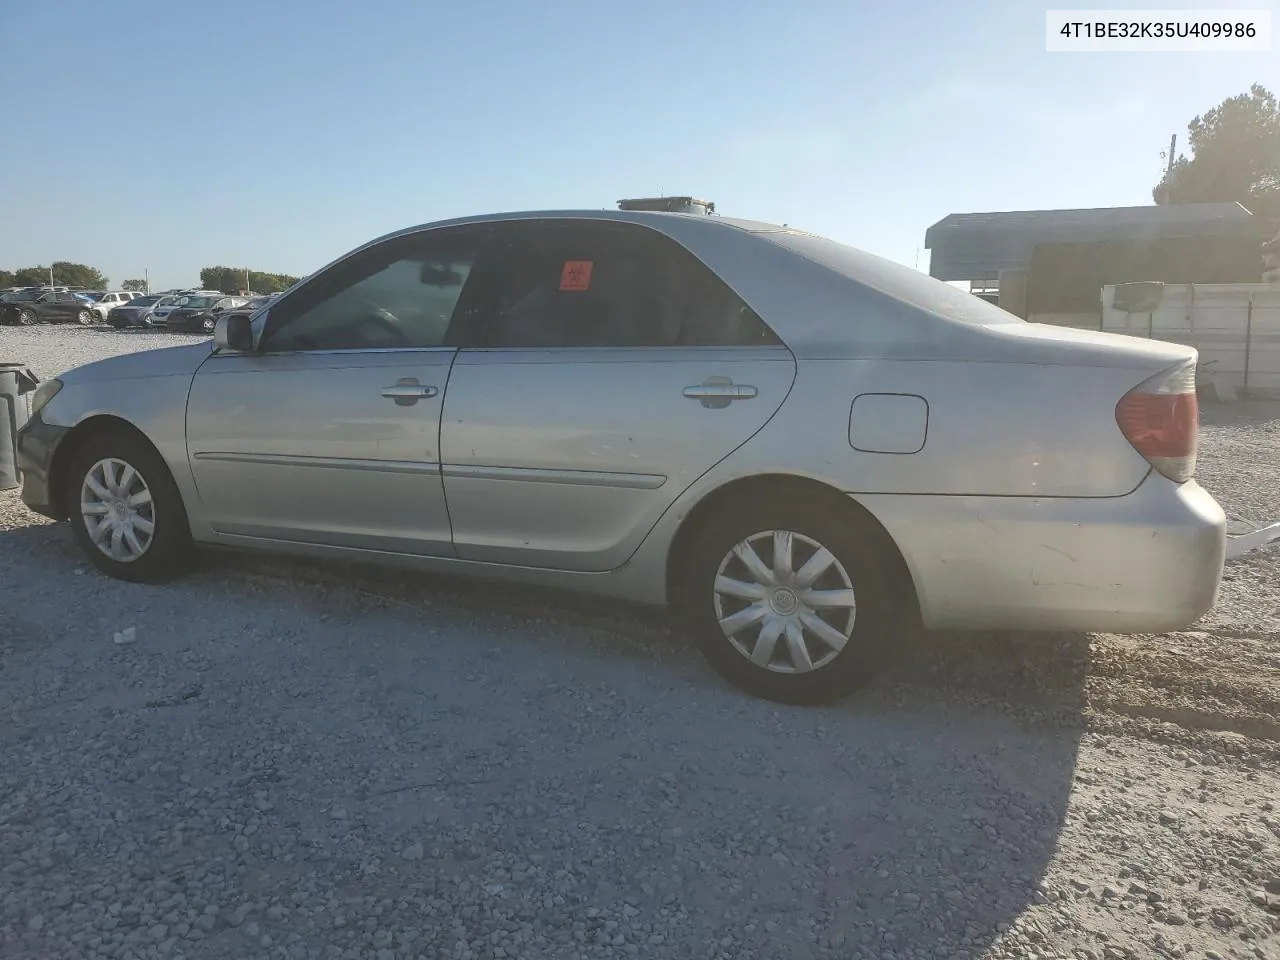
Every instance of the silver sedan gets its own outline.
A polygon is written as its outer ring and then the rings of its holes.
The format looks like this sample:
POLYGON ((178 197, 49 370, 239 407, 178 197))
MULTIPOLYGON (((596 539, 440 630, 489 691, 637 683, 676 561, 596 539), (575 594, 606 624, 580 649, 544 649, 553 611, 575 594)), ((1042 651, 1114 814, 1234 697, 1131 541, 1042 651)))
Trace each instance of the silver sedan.
POLYGON ((1225 516, 1194 478, 1197 442, 1196 351, 1172 344, 1027 323, 923 274, 795 229, 711 216, 595 211, 492 215, 420 226, 378 239, 328 265, 255 314, 222 318, 211 341, 127 355, 80 367, 42 385, 19 443, 25 501, 41 514, 69 519, 89 559, 107 575, 146 582, 174 575, 197 544, 368 560, 565 588, 677 608, 693 639, 723 676, 754 694, 786 702, 827 702, 866 681, 911 627, 1156 633, 1188 625, 1212 606, 1223 571, 1225 516))

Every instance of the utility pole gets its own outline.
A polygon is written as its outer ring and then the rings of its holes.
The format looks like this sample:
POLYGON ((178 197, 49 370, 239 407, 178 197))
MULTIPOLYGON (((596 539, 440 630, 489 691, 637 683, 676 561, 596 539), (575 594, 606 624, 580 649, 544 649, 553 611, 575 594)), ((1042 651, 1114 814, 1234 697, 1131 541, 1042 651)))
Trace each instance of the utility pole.
POLYGON ((52 264, 49 269, 49 285, 51 289, 55 286, 54 281, 54 276, 52 264))
POLYGON ((149 270, 146 268, 144 268, 144 287, 145 291, 149 294, 149 270))
POLYGON ((1176 148, 1177 134, 1172 134, 1168 157, 1168 162, 1166 172, 1166 178, 1171 175, 1174 162, 1175 152, 1176 148))

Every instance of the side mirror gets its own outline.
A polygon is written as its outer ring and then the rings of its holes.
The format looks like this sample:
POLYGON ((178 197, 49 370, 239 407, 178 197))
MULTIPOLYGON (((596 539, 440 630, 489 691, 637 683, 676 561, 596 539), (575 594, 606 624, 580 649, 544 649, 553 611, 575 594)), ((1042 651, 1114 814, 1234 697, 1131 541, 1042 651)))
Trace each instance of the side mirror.
POLYGON ((217 349, 249 354, 254 349, 252 328, 249 317, 242 314, 232 314, 218 318, 214 331, 214 339, 217 349))

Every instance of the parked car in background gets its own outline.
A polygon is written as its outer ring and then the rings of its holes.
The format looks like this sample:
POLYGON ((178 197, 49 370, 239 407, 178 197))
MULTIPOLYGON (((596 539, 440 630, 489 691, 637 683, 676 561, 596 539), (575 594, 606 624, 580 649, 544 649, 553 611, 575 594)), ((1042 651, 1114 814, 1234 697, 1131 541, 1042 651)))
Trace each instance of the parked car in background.
POLYGON ((41 322, 61 323, 72 322, 88 325, 94 321, 95 315, 92 311, 92 303, 71 292, 47 292, 16 294, 11 300, 0 305, 0 321, 7 324, 30 325, 41 322))
POLYGON ((151 317, 156 309, 171 309, 177 305, 178 296, 141 295, 112 309, 107 316, 107 322, 115 328, 150 326, 151 317))
POLYGON ((150 313, 145 319, 146 325, 154 327, 166 325, 169 314, 178 307, 181 300, 190 294, 166 295, 159 304, 151 309, 150 313))
MULTIPOLYGON (((185 328, 186 332, 196 332, 195 322, 199 320, 199 332, 212 333, 218 319, 222 317, 238 315, 248 317, 260 309, 268 305, 277 298, 280 294, 272 294, 247 298, 241 297, 228 299, 239 299, 245 301, 237 306, 223 307, 219 310, 216 306, 203 316, 190 319, 185 328)), ((171 318, 169 329, 173 329, 173 322, 171 318)))
POLYGON ((247 298, 235 296, 189 296, 180 298, 176 307, 168 316, 165 327, 171 332, 189 333, 194 332, 212 333, 218 316, 227 309, 238 307, 247 302, 247 298))
POLYGON ((720 673, 751 693, 786 702, 828 701, 867 681, 912 628, 1065 632, 1160 633, 1183 628, 1212 608, 1223 573, 1227 522, 1221 506, 1194 481, 1198 436, 1195 349, 1177 344, 1027 322, 920 272, 795 229, 710 216, 624 211, 567 211, 488 216, 426 225, 385 236, 336 260, 251 317, 223 313, 212 341, 103 359, 40 384, 18 443, 24 502, 47 517, 70 519, 75 539, 98 570, 123 580, 156 581, 179 573, 193 543, 381 561, 676 606, 688 634, 720 673))
POLYGON ((143 294, 125 291, 104 292, 96 297, 91 308, 93 312, 99 319, 106 320, 107 316, 111 309, 130 302, 143 294))

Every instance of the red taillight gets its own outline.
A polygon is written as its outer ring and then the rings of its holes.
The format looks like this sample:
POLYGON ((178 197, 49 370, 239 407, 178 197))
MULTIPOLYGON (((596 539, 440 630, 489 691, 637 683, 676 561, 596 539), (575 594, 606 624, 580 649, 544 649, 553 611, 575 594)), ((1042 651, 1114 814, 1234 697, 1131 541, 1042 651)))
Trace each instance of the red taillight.
POLYGON ((1191 479, 1195 473, 1198 442, 1198 404, 1196 390, 1196 360, 1192 359, 1145 381, 1126 394, 1116 406, 1116 420, 1124 435, 1134 448, 1162 474, 1178 484, 1191 479))

